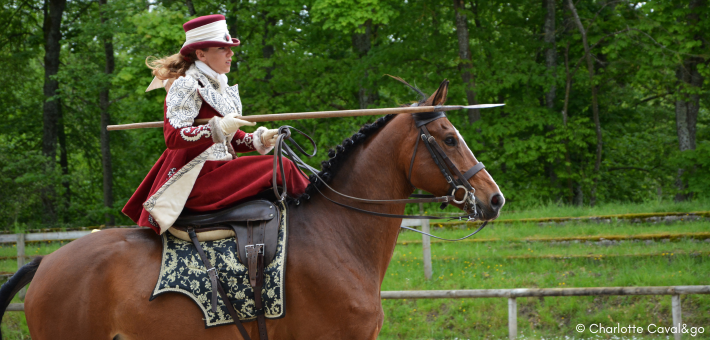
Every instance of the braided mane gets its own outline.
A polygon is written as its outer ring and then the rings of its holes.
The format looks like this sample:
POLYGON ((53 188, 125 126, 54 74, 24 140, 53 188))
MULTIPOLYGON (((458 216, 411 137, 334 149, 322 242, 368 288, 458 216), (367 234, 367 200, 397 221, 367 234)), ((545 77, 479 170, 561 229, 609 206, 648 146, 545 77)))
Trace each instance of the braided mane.
MULTIPOLYGON (((396 116, 395 114, 390 114, 377 119, 374 123, 369 123, 362 126, 359 131, 354 134, 349 138, 347 138, 339 145, 334 148, 329 149, 328 154, 329 160, 321 162, 321 171, 318 172, 318 176, 327 183, 331 182, 335 175, 337 175, 342 166, 358 145, 363 144, 369 137, 377 132, 396 116)), ((296 199, 310 199, 310 197, 318 193, 316 187, 319 189, 323 187, 323 183, 314 175, 309 175, 309 184, 302 195, 296 199)))

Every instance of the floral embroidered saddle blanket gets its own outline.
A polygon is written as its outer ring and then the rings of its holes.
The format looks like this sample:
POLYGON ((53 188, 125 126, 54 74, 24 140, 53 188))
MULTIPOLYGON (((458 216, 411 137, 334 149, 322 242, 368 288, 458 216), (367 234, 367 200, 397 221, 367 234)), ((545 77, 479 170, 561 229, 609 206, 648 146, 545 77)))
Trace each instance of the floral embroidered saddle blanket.
MULTIPOLYGON (((233 319, 220 295, 217 299, 216 313, 212 308, 212 284, 205 266, 198 251, 193 243, 177 237, 172 233, 167 232, 162 235, 163 247, 161 268, 157 283, 151 296, 150 301, 165 293, 172 292, 184 294, 195 302, 203 313, 206 328, 222 325, 233 324, 233 319)), ((199 242, 210 263, 216 270, 217 276, 224 286, 226 293, 240 320, 245 321, 256 320, 259 313, 255 303, 254 290, 250 283, 247 261, 240 261, 244 255, 240 253, 238 243, 234 236, 220 239, 199 242)), ((279 211, 277 246, 271 262, 263 266, 263 285, 261 292, 264 317, 272 319, 285 317, 284 279, 287 243, 287 210, 285 204, 276 202, 274 204, 279 211)))

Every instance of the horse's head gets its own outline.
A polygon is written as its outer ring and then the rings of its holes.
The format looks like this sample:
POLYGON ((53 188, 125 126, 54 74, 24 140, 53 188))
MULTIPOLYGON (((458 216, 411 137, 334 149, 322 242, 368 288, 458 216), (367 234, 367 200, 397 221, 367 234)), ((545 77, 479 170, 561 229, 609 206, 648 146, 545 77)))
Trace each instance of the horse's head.
MULTIPOLYGON (((412 185, 438 196, 450 195, 454 187, 458 186, 454 195, 459 203, 451 203, 471 215, 477 208, 479 220, 492 220, 498 217, 505 200, 496 183, 485 169, 475 172, 481 166, 474 168, 479 162, 467 145, 463 137, 447 118, 441 113, 426 113, 424 114, 415 114, 397 119, 403 125, 408 124, 409 128, 402 131, 410 130, 409 136, 403 139, 408 145, 401 145, 401 153, 399 159, 400 167, 404 169, 412 185), (457 180, 457 173, 466 176, 466 172, 472 169, 475 174, 467 179, 461 179, 459 185, 449 183, 446 178, 444 172, 448 171, 452 176, 453 183, 457 180), (466 183, 470 184, 474 192, 466 198, 466 183), (451 161, 447 166, 445 157, 440 157, 435 161, 437 152, 442 153, 451 161), (459 170, 451 169, 452 164, 459 170), (437 161, 444 170, 437 165, 437 161), (431 137, 426 136, 427 131, 431 137)), ((447 96, 448 86, 448 81, 444 80, 436 92, 418 105, 423 106, 433 106, 444 105, 447 96)))

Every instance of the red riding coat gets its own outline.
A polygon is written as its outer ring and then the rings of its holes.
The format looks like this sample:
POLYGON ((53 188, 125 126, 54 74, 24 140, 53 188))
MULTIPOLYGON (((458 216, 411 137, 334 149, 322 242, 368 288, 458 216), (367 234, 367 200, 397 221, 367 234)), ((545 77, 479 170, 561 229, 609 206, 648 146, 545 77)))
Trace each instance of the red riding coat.
MULTIPOLYGON (((150 227, 161 235, 172 225, 184 208, 202 212, 224 208, 256 194, 272 185, 272 156, 249 156, 236 158, 236 153, 257 151, 263 155, 272 150, 261 145, 261 135, 266 129, 262 126, 252 134, 239 130, 232 136, 224 136, 218 125, 219 118, 237 111, 241 116, 241 102, 239 98, 237 85, 229 87, 220 94, 219 83, 202 72, 193 65, 184 76, 174 81, 167 94, 164 107, 164 135, 167 148, 121 211, 141 226, 150 227), (212 119, 208 125, 192 126, 196 118, 212 119)), ((304 191, 308 181, 297 169, 293 163, 284 162, 289 194, 297 194, 304 191)))

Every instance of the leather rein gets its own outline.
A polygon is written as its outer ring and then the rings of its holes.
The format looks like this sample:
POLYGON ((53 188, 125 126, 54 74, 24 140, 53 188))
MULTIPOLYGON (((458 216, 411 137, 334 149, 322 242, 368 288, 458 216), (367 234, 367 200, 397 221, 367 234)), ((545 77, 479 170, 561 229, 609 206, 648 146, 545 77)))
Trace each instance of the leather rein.
MULTIPOLYGON (((315 156, 317 149, 314 140, 301 131, 291 126, 283 126, 279 128, 279 135, 274 150, 273 175, 272 179, 274 193, 280 201, 286 198, 287 190, 285 175, 283 169, 283 156, 285 155, 295 163, 303 175, 308 176, 300 169, 305 169, 312 173, 321 183, 336 194, 347 199, 370 204, 386 205, 392 204, 427 203, 437 202, 442 203, 440 209, 445 208, 449 203, 464 204, 464 212, 470 207, 475 211, 471 214, 452 217, 412 215, 401 215, 381 213, 358 208, 335 201, 327 196, 315 184, 314 186, 319 193, 330 202, 343 207, 360 212, 382 217, 409 219, 440 219, 463 220, 464 218, 468 221, 475 220, 479 214, 476 203, 478 199, 474 196, 475 190, 468 181, 472 177, 485 168, 484 163, 479 162, 462 174, 427 129, 426 125, 445 116, 444 112, 428 112, 414 115, 416 127, 420 129, 410 162, 408 181, 413 188, 418 189, 411 183, 411 179, 414 162, 420 141, 424 144, 435 163, 450 186, 451 194, 444 196, 425 195, 413 194, 407 199, 372 200, 350 196, 339 192, 327 184, 318 174, 318 170, 307 164, 297 156, 295 152, 284 142, 287 141, 296 147, 298 151, 309 157, 315 156), (314 148, 313 154, 309 154, 291 138, 291 130, 294 130, 309 140, 314 148), (280 171, 284 191, 280 192, 277 183, 277 170, 280 171), (460 200, 455 199, 455 195, 458 190, 464 190, 464 197, 460 200)), ((448 239, 440 237, 406 226, 401 226, 401 228, 439 239, 450 241, 458 241, 471 237, 483 229, 487 225, 487 220, 475 231, 466 236, 456 239, 448 239)))

